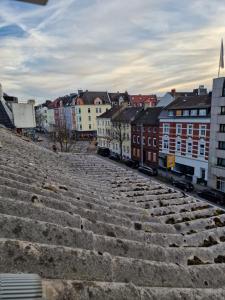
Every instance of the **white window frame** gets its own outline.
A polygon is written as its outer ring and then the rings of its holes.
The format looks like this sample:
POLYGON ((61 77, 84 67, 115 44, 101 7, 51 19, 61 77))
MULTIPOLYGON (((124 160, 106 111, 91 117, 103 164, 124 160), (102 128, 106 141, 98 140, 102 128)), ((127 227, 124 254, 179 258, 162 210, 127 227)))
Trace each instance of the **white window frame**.
POLYGON ((200 142, 199 145, 199 156, 201 157, 205 157, 206 147, 205 142, 200 142), (204 152, 202 155, 201 152, 201 146, 204 146, 204 152))
POLYGON ((207 125, 200 125, 199 128, 199 136, 201 137, 205 137, 206 135, 207 125), (202 130, 204 130, 204 134, 202 134, 202 130))
POLYGON ((163 134, 169 134, 170 128, 170 124, 166 123, 164 123, 163 126, 163 134))
POLYGON ((176 123, 176 133, 177 135, 181 135, 182 133, 182 124, 178 123, 177 125, 176 123))
POLYGON ((181 140, 179 139, 177 140, 176 141, 176 152, 181 152, 181 140), (178 147, 178 142, 180 146, 179 145, 179 150, 178 147))
POLYGON ((193 141, 188 140, 186 144, 186 152, 188 155, 192 155, 193 147, 193 141), (191 144, 191 148, 189 148, 189 144, 191 144), (191 151, 188 150, 191 149, 191 151))
POLYGON ((153 147, 156 147, 157 145, 157 139, 155 138, 153 138, 153 147))
POLYGON ((193 136, 193 124, 187 124, 187 135, 189 136, 193 136), (190 131, 191 128, 191 133, 189 133, 190 131))
POLYGON ((169 150, 169 139, 167 138, 163 138, 163 145, 162 145, 164 150, 169 150), (167 141, 167 147, 165 147, 166 143, 167 141))

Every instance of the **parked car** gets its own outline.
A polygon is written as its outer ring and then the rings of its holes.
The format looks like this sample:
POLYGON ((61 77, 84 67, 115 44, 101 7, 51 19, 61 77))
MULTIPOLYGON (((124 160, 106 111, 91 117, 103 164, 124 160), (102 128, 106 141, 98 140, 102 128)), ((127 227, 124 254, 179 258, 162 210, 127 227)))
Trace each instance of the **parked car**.
POLYGON ((216 190, 206 189, 204 190, 203 190, 197 193, 199 196, 205 199, 221 205, 225 205, 225 194, 216 190))
POLYGON ((110 150, 107 148, 98 148, 97 153, 102 156, 107 157, 110 155, 110 150))
POLYGON ((109 156, 110 159, 116 161, 120 161, 120 157, 119 154, 115 153, 111 153, 109 156))
POLYGON ((185 191, 185 192, 189 192, 194 191, 194 187, 192 183, 184 181, 178 180, 174 180, 173 178, 172 182, 172 186, 173 184, 174 186, 179 188, 185 191))
POLYGON ((132 169, 137 169, 139 167, 139 163, 140 162, 136 161, 130 159, 125 160, 123 162, 129 167, 134 168, 132 169))
POLYGON ((157 176, 158 174, 158 170, 155 168, 153 168, 145 166, 140 166, 139 168, 138 166, 138 171, 147 175, 153 176, 157 176))

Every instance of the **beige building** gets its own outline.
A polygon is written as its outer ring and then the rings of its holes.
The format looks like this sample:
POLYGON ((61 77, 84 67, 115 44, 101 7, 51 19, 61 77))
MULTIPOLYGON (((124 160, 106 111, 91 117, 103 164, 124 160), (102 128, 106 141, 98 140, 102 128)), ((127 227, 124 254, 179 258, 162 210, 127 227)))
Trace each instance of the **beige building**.
POLYGON ((81 137, 88 137, 92 136, 92 137, 97 135, 97 117, 99 116, 111 108, 110 99, 107 92, 92 92, 88 91, 84 92, 79 91, 79 94, 75 101, 76 127, 77 134, 81 137))

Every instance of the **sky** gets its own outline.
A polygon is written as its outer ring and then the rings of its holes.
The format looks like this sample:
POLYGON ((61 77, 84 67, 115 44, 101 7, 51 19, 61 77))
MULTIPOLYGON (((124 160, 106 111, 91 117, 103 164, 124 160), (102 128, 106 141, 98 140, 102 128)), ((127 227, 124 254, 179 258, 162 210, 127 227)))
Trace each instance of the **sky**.
POLYGON ((53 100, 57 97, 75 92, 79 89, 88 90, 127 91, 132 94, 151 94, 156 93, 160 95, 175 88, 179 91, 189 91, 203 83, 210 91, 213 78, 217 76, 221 38, 225 37, 224 17, 225 13, 225 1, 217 0, 82 0, 49 0, 48 6, 42 6, 27 4, 13 0, 0 0, 0 81, 3 86, 4 91, 10 95, 18 96, 20 100, 35 99, 40 103, 47 99, 53 100))

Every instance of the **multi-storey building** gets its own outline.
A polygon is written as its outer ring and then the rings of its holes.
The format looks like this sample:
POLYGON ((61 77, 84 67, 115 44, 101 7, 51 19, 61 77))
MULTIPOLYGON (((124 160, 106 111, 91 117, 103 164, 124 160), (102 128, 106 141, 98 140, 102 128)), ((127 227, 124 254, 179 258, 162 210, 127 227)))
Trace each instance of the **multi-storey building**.
POLYGON ((78 95, 75 101, 76 126, 76 130, 78 137, 82 138, 86 138, 93 137, 97 135, 97 117, 111 108, 110 98, 107 92, 104 92, 78 91, 78 95))
POLYGON ((157 96, 155 95, 143 95, 139 94, 141 95, 131 95, 130 97, 131 101, 131 105, 137 107, 142 107, 146 106, 151 107, 156 106, 157 102, 157 96))
POLYGON ((120 113, 112 117, 111 141, 110 146, 110 150, 113 152, 118 154, 121 158, 126 159, 130 159, 131 157, 131 123, 142 109, 143 108, 131 107, 127 107, 120 111, 120 113))
POLYGON ((99 116, 97 118, 97 138, 98 146, 101 147, 105 147, 109 149, 110 149, 111 138, 112 124, 112 118, 116 116, 121 110, 125 108, 125 104, 124 106, 114 106, 110 109, 105 112, 99 116))
POLYGON ((209 149, 210 125, 211 95, 205 95, 201 96, 197 96, 179 97, 166 107, 160 114, 160 128, 159 137, 160 141, 159 160, 160 165, 165 167, 167 166, 166 161, 168 157, 172 155, 175 161, 174 171, 184 174, 195 183, 201 181, 207 181, 208 177, 208 161, 209 149))
POLYGON ((139 113, 135 119, 132 123, 131 136, 131 147, 132 159, 140 162, 140 164, 148 165, 155 168, 158 166, 159 144, 159 120, 158 118, 162 110, 162 107, 150 107, 152 108, 147 108, 139 113))
POLYGON ((221 191, 225 193, 225 77, 221 77, 223 78, 218 78, 214 79, 213 84, 212 98, 211 115, 211 128, 210 141, 209 164, 209 180, 208 185, 213 188, 221 191))

